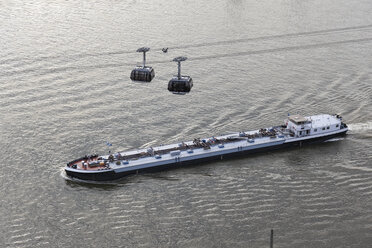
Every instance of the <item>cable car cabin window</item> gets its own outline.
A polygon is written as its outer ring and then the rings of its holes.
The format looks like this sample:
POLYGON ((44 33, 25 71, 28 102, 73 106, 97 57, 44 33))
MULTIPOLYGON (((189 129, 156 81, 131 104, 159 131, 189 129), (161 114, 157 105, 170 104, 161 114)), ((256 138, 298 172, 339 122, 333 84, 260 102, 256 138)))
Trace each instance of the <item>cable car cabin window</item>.
POLYGON ((184 82, 172 82, 172 87, 174 91, 186 91, 189 89, 186 87, 186 83, 184 82))
POLYGON ((180 79, 176 78, 174 78, 170 80, 168 84, 168 90, 172 92, 186 92, 184 93, 190 92, 191 89, 193 85, 192 84, 192 80, 188 78, 185 79, 185 78, 180 79))
POLYGON ((146 69, 140 68, 135 68, 131 73, 131 77, 130 75, 131 80, 138 81, 145 81, 149 82, 154 78, 155 74, 154 70, 151 67, 151 70, 147 68, 146 69))

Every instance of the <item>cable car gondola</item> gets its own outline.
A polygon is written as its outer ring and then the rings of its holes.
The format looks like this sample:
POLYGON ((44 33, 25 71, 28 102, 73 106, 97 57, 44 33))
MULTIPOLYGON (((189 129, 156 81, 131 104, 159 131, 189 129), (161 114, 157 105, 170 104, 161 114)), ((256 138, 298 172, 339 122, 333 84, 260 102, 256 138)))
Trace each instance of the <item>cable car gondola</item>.
POLYGON ((188 57, 178 57, 173 59, 173 61, 178 62, 178 75, 173 77, 169 82, 168 85, 168 90, 173 93, 176 94, 185 94, 189 92, 193 86, 193 81, 191 77, 189 76, 182 76, 181 73, 181 61, 185 61, 188 57))
POLYGON ((147 47, 143 47, 138 49, 137 48, 137 52, 143 52, 143 66, 136 66, 132 71, 130 76, 131 80, 136 81, 138 81, 151 82, 151 81, 155 76, 155 72, 153 68, 149 66, 145 66, 146 58, 146 52, 150 50, 151 49, 147 47))

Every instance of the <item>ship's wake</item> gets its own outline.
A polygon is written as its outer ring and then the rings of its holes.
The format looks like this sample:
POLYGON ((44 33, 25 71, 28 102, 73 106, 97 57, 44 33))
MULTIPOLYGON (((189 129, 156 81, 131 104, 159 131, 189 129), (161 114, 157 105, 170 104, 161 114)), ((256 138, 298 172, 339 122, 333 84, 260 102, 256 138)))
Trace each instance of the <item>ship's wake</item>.
POLYGON ((348 124, 349 130, 355 133, 364 132, 364 131, 368 131, 372 130, 372 121, 369 121, 365 123, 360 123, 348 124))
POLYGON ((333 142, 337 141, 344 140, 344 138, 333 138, 325 141, 326 142, 333 142))

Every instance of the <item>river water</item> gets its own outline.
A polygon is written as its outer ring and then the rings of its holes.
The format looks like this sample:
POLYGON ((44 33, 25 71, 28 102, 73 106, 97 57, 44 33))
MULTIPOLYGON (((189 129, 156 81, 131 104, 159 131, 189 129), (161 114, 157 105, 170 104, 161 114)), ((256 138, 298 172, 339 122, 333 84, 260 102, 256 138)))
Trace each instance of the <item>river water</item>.
POLYGON ((270 229, 274 229, 274 247, 370 247, 372 239, 372 2, 368 0, 353 1, 345 0, 282 0, 278 1, 230 0, 211 1, 199 0, 118 1, 56 0, 1 0, 0 5, 0 146, 2 155, 0 174, 1 189, 0 194, 0 247, 269 247, 270 229), (241 159, 229 160, 157 173, 132 176, 114 182, 95 184, 70 180, 64 175, 63 168, 68 161, 95 152, 107 154, 106 140, 112 143, 111 151, 120 151, 269 126, 282 123, 288 113, 308 115, 322 113, 340 113, 351 129, 346 137, 322 144, 295 149, 254 155, 241 159), (167 82, 177 70, 176 64, 170 60, 177 56, 188 56, 188 60, 182 63, 182 73, 193 77, 194 87, 188 96, 173 95, 167 91, 167 82), (130 70, 143 59, 135 50, 140 46, 149 46, 148 63, 154 67, 156 76, 151 83, 134 83, 129 80, 130 70), (168 54, 161 51, 162 47, 169 47, 168 54))

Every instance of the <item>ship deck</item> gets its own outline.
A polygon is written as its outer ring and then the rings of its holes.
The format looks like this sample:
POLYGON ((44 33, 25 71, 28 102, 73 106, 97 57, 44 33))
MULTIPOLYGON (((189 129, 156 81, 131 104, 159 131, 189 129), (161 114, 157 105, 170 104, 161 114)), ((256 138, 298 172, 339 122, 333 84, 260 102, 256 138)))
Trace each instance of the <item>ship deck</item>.
POLYGON ((107 167, 104 163, 103 165, 98 163, 98 156, 94 156, 90 157, 86 156, 86 157, 81 158, 73 161, 69 163, 72 168, 76 167, 75 169, 81 170, 92 171, 103 170, 107 168, 107 167), (84 167, 84 163, 87 163, 86 167, 85 165, 84 167))
POLYGON ((211 154, 219 154, 230 153, 235 149, 241 149, 254 146, 256 147, 265 144, 270 144, 276 142, 285 140, 282 127, 274 127, 267 129, 262 129, 251 131, 234 133, 220 136, 201 139, 197 138, 192 141, 183 142, 176 144, 163 145, 142 149, 133 150, 124 152, 120 152, 100 157, 96 156, 89 156, 70 162, 67 166, 75 169, 89 171, 97 171, 109 169, 128 168, 139 165, 155 163, 167 161, 172 161, 176 159, 192 159, 211 154))

